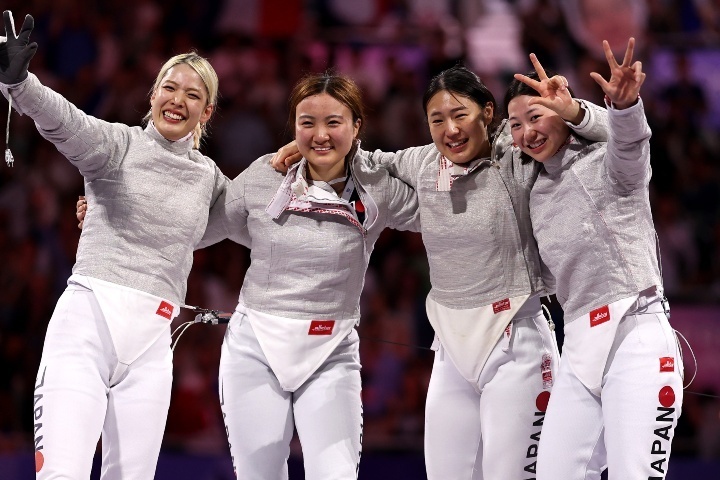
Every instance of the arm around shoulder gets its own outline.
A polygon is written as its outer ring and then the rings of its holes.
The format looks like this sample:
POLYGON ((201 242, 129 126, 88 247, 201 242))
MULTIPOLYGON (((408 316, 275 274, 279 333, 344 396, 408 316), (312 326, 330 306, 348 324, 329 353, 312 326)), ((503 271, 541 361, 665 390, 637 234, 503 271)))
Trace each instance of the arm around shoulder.
POLYGON ((390 175, 401 180, 405 183, 413 187, 417 187, 417 178, 424 161, 428 155, 433 155, 437 152, 433 143, 425 146, 416 147, 412 147, 394 152, 385 152, 380 150, 376 150, 372 152, 366 151, 361 151, 369 160, 378 164, 387 169, 390 175))
POLYGON ((229 239, 233 241, 247 246, 247 224, 248 212, 245 205, 245 184, 248 169, 232 180, 227 182, 210 209, 207 226, 203 237, 194 249, 204 248, 219 242, 225 239, 229 239))
POLYGON ((397 178, 389 177, 387 179, 389 200, 387 213, 388 217, 387 226, 394 229, 401 230, 407 230, 415 232, 419 232, 421 228, 420 221, 418 197, 415 190, 410 186, 397 178))

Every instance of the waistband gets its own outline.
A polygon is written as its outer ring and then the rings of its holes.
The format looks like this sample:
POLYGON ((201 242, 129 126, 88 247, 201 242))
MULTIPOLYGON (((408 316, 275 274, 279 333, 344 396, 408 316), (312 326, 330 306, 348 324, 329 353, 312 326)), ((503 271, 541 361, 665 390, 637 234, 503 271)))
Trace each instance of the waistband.
POLYGON ((641 292, 637 300, 631 305, 626 314, 627 315, 632 315, 650 313, 666 313, 667 302, 661 294, 660 296, 654 286, 651 289, 641 292))
POLYGON ((531 295, 517 312, 511 321, 517 321, 529 318, 533 318, 542 313, 540 298, 540 293, 535 294, 531 295))

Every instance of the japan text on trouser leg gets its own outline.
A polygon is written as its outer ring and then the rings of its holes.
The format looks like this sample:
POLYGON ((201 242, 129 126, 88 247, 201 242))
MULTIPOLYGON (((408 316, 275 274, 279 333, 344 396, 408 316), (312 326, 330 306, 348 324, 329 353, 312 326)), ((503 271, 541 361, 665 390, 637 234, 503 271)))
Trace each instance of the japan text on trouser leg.
POLYGON ((118 364, 111 338, 103 316, 92 292, 83 287, 70 285, 61 296, 48 326, 42 358, 35 386, 34 408, 36 472, 38 480, 88 480, 98 440, 102 432, 104 446, 102 480, 153 479, 168 410, 172 377, 172 359, 169 347, 169 334, 162 337, 130 367, 118 364), (109 383, 119 368, 126 368, 125 372, 114 385, 109 383))
POLYGON ((683 395, 682 378, 682 363, 674 334, 659 304, 647 313, 628 315, 622 319, 605 368, 601 397, 594 396, 572 372, 571 366, 564 360, 547 413, 538 462, 538 480, 598 480, 604 466, 608 467, 609 480, 641 479, 663 480, 667 473, 673 435, 680 415, 683 395))
POLYGON ((426 468, 429 480, 463 479, 472 480, 516 479, 521 480, 535 478, 537 450, 549 395, 549 384, 543 383, 542 366, 544 354, 550 355, 553 375, 559 361, 556 343, 544 317, 539 312, 534 318, 514 319, 511 339, 499 341, 493 350, 476 385, 469 382, 462 377, 442 347, 436 353, 428 394, 426 410, 425 447, 426 468))
POLYGON ((290 452, 289 445, 296 424, 302 448, 305 466, 305 478, 309 480, 356 479, 361 447, 362 421, 358 344, 358 338, 355 330, 344 340, 310 378, 294 393, 284 391, 270 368, 250 325, 242 314, 236 313, 230 323, 223 342, 220 369, 220 390, 221 406, 233 464, 238 480, 284 480, 288 479, 287 460, 290 452))

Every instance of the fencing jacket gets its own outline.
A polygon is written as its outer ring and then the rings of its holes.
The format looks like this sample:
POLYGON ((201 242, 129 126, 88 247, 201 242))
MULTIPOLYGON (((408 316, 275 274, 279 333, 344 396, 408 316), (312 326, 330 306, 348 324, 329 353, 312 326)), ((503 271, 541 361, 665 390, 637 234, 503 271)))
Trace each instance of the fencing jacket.
POLYGON ((85 180, 85 192, 90 206, 81 235, 73 273, 136 289, 176 303, 183 303, 186 291, 186 280, 192 264, 194 248, 204 233, 210 208, 223 190, 227 180, 212 160, 193 148, 192 140, 173 142, 163 138, 151 125, 144 129, 101 120, 85 114, 60 95, 40 83, 36 76, 30 73, 27 79, 16 85, 2 85, 3 94, 12 96, 14 107, 34 120, 41 135, 48 140, 79 169, 85 180))
POLYGON ((657 253, 658 245, 650 208, 648 185, 651 177, 649 140, 651 133, 645 117, 643 103, 640 99, 637 104, 624 110, 608 109, 609 138, 607 142, 590 142, 576 136, 553 157, 545 161, 530 196, 530 207, 534 233, 537 239, 541 255, 556 280, 557 297, 564 310, 566 322, 579 318, 598 308, 661 284, 657 253))
MULTIPOLYGON (((440 168, 442 156, 433 144, 389 153, 377 151, 370 154, 370 160, 384 165, 391 173, 416 189, 419 198, 423 240, 427 251, 432 287, 428 297, 447 308, 464 309, 480 307, 508 298, 550 290, 543 280, 542 267, 532 229, 528 204, 530 192, 539 170, 535 162, 523 161, 512 155, 510 131, 506 128, 501 131, 493 145, 491 158, 479 160, 472 170, 453 179, 449 192, 438 188, 443 176, 440 168)), ((605 109, 581 100, 586 112, 583 122, 577 126, 569 125, 581 135, 591 138, 604 140, 607 136, 607 116, 605 109)))
MULTIPOLYGON (((246 274, 241 293, 242 302, 249 308, 277 316, 301 319, 329 318, 339 320, 359 318, 359 301, 371 252, 382 230, 387 227, 403 230, 419 230, 417 198, 413 189, 402 182, 389 176, 385 169, 370 166, 362 153, 357 153, 350 165, 350 172, 366 212, 364 222, 361 226, 344 216, 327 212, 285 208, 277 217, 265 210, 280 192, 284 176, 269 165, 270 154, 259 158, 229 184, 227 190, 212 209, 206 234, 198 248, 206 246, 227 238, 251 248, 251 264, 246 274)), ((297 168, 287 174, 296 175, 297 168)))

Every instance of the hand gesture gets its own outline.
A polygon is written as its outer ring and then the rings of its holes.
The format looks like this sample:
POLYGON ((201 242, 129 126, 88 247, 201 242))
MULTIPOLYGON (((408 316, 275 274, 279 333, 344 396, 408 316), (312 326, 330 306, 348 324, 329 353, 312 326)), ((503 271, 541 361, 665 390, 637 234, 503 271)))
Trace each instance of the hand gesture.
POLYGON ((595 72, 589 74, 600 86, 615 108, 620 109, 626 108, 636 103, 639 96, 640 89, 645 80, 646 74, 642 72, 642 63, 638 61, 632 63, 632 59, 635 45, 635 39, 631 37, 628 42, 628 44, 622 64, 618 64, 613 54, 607 41, 603 41, 603 47, 607 61, 610 67, 611 75, 609 82, 603 79, 601 75, 595 72))
POLYGON ((76 207, 76 217, 78 221, 78 228, 82 230, 84 223, 85 216, 87 211, 87 202, 85 196, 80 196, 77 202, 76 207))
POLYGON ((4 42, 0 42, 0 83, 7 84, 14 84, 25 80, 28 74, 28 66, 37 49, 37 42, 29 43, 29 37, 34 25, 34 21, 32 16, 26 15, 19 35, 16 35, 14 22, 12 14, 9 10, 3 12, 6 38, 4 42))
POLYGON ((299 152, 296 142, 294 140, 279 149, 270 160, 271 166, 277 171, 285 173, 290 166, 301 160, 302 156, 299 152))
POLYGON ((529 101, 529 105, 538 104, 544 106, 552 110, 566 120, 574 120, 580 112, 580 104, 574 100, 568 88, 568 82, 565 77, 558 75, 549 78, 535 54, 531 53, 529 57, 534 68, 540 80, 535 80, 527 76, 520 74, 515 74, 514 78, 537 91, 541 97, 535 97, 529 101))

